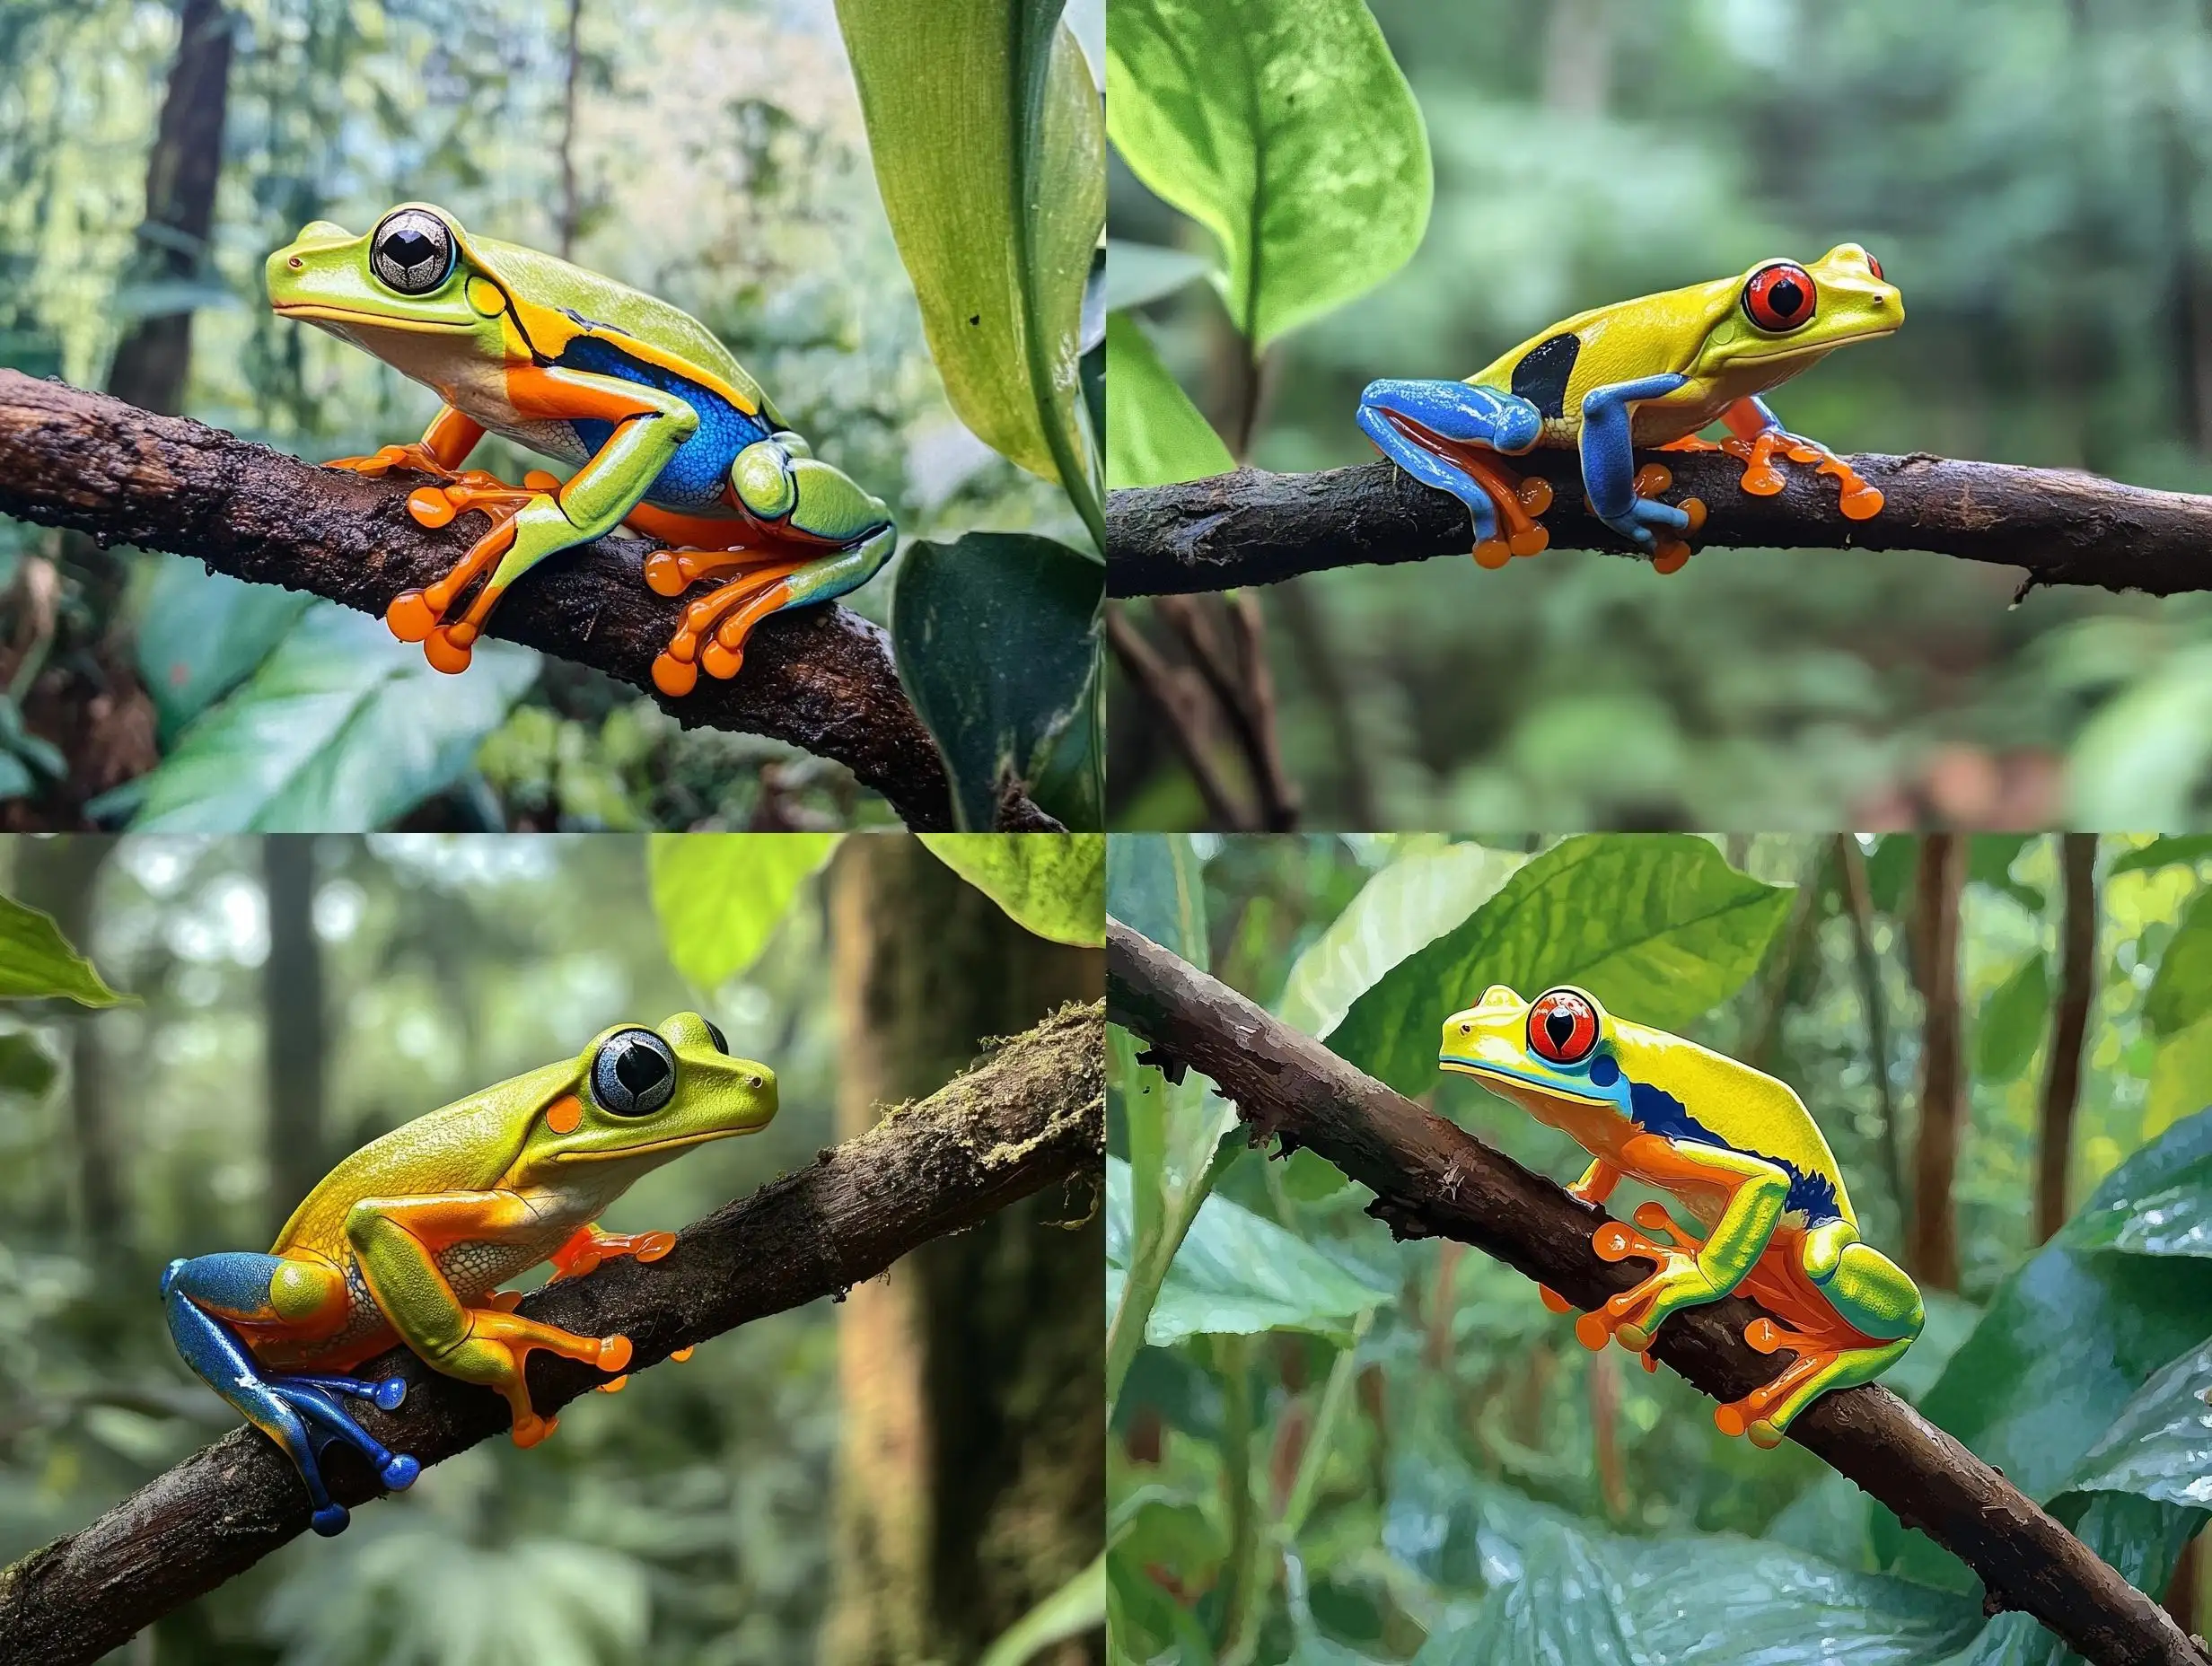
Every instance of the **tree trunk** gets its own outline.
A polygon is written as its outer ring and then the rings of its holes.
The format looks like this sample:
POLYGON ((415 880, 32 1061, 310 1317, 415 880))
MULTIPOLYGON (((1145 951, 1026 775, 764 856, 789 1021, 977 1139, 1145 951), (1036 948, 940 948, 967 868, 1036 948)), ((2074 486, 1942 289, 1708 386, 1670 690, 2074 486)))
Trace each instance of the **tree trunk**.
POLYGON ((1965 835, 1934 832, 1924 837, 1918 853, 1915 902, 1916 964, 1925 1005, 1919 1122, 1910 1253, 1912 1275, 1924 1285, 1955 1291, 1959 1272, 1953 1192, 1964 1101, 1961 1051, 1961 1020, 1958 969, 1960 911, 1967 860, 1965 835))
POLYGON ((2087 1020, 2094 992, 2098 921, 2094 867, 2098 840, 2094 834, 2068 833, 2062 836, 2064 910, 2060 973, 2050 1048, 2041 1103, 2034 1242, 2046 1241, 2067 1220, 2072 1134, 2079 1091, 2081 1062, 2087 1020))
MULTIPOLYGON (((828 1666, 889 1666, 974 1661, 993 1638, 1094 1559, 1102 1545, 1104 1483, 1102 1220, 1098 1213, 1075 1231, 1062 1223, 1089 1201, 1050 1194, 1012 1207, 973 1232, 930 1244, 847 1296, 840 1324, 841 1439, 837 1576, 821 1657, 828 1666)), ((830 874, 831 937, 843 1051, 838 1109, 840 1138, 865 1130, 885 1109, 933 1091, 969 1063, 989 1039, 1017 1033, 1064 1002, 1101 996, 1103 956, 1032 937, 910 838, 873 836, 846 840, 830 874)), ((1039 1661, 1071 1666, 1102 1660, 1101 1637, 1066 1642, 1039 1661)))
MULTIPOLYGON (((90 1258, 110 1267, 127 1258, 131 1239, 121 1145, 114 1122, 95 1013, 68 1005, 68 1051, 71 1139, 78 1229, 90 1258)), ((81 953, 90 954, 94 899, 100 873, 115 849, 115 837, 98 835, 75 835, 24 840, 19 842, 16 880, 21 900, 52 916, 65 938, 81 953)))
POLYGON ((316 881, 316 843, 311 835, 265 836, 261 852, 270 944, 263 975, 268 1234, 270 1241, 323 1174, 325 1011, 320 944, 312 919, 316 881))

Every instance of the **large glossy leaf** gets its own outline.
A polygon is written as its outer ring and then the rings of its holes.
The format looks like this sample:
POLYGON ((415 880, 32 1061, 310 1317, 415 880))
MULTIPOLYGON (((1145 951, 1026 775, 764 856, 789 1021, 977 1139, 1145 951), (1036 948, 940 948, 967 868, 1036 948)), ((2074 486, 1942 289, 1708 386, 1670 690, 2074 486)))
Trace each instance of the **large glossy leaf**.
MULTIPOLYGON (((952 785, 954 811, 963 829, 991 829, 1004 785, 1011 780, 1032 786, 1047 776, 1057 747, 1087 744, 1088 707, 1099 653, 1104 566, 1056 540, 1028 534, 970 532, 950 545, 918 539, 903 552, 892 601, 892 630, 900 680, 939 746, 952 785)), ((1044 805, 1074 825, 1092 829, 1066 802, 1044 805)))
POLYGON ((2212 1508, 2212 1407, 2205 1398, 2212 1390, 2212 1343, 2208 1341, 2159 1369, 2120 1410, 2108 1433, 2085 1455, 2068 1490, 2124 1492, 2158 1502, 2201 1509, 2212 1508))
POLYGON ((136 643, 140 677, 154 705, 163 742, 256 671, 295 625, 313 600, 309 594, 272 585, 249 583, 173 557, 157 564, 136 627, 136 643))
POLYGON ((107 986, 91 962, 74 950, 49 915, 0 896, 0 999, 66 998, 92 1008, 115 1004, 124 998, 107 986))
POLYGON ((327 602, 312 608, 244 685, 187 727, 164 761, 139 784, 134 829, 199 832, 357 830, 384 827, 462 776, 482 741, 535 680, 539 658, 528 650, 496 641, 478 644, 470 671, 457 678, 430 669, 416 646, 393 641, 380 620, 327 602))
POLYGON ((1983 1004, 1974 1036, 1977 1076, 1996 1083, 2014 1080, 2027 1065, 2043 1032, 2050 996, 2047 957, 2040 949, 2030 953, 1983 1004))
POLYGON ((2199 892, 2192 900, 2162 956, 2143 1006, 2144 1019, 2156 1033, 2168 1037, 2212 1013, 2212 888, 2199 892))
POLYGON ((1145 185, 1215 234, 1222 255, 1216 278, 1236 327, 1256 347, 1380 284, 1411 257, 1426 232, 1433 190, 1429 147, 1420 111, 1364 0, 1114 0, 1108 15, 1108 127, 1116 147, 1145 185))
POLYGON ((695 987, 711 992, 748 968, 765 948, 804 881, 821 866, 838 840, 835 834, 782 833, 655 835, 647 846, 651 892, 671 962, 695 987))
POLYGON ((1097 87, 1057 0, 838 0, 838 12, 858 85, 877 180, 900 253, 915 287, 931 349, 956 413, 982 440, 1025 469, 1062 483, 1103 546, 1094 437, 1078 386, 1082 301, 1104 222, 1104 128, 1097 87))
POLYGON ((1107 324, 1109 421, 1107 480, 1111 488, 1170 484, 1225 473, 1235 466, 1226 446, 1163 365, 1140 326, 1125 313, 1110 313, 1107 324))
POLYGON ((1011 919, 1039 936, 1066 943, 1093 946, 1103 943, 1105 837, 1101 834, 1051 835, 924 834, 921 842, 949 866, 993 899, 1011 919))
MULTIPOLYGON (((1146 1342, 1163 1347, 1197 1334, 1254 1334, 1277 1328, 1305 1330, 1338 1337, 1348 1336, 1353 1318, 1390 1300, 1391 1289, 1346 1270, 1295 1235, 1217 1194, 1207 1197, 1171 1265, 1146 1325, 1146 1342)), ((1131 1254, 1130 1165, 1111 1156, 1108 1160, 1107 1306, 1117 1306, 1131 1254)))
POLYGON ((1531 859, 1461 925, 1403 960, 1357 998, 1327 1040, 1339 1055, 1405 1094, 1419 1093, 1434 1082, 1443 1019, 1501 982, 1530 998, 1549 984, 1572 983, 1587 988, 1613 1013, 1661 1028, 1680 1029, 1735 992, 1759 965, 1789 910, 1790 889, 1766 884, 1732 869, 1711 842, 1688 835, 1580 835, 1531 859))
POLYGON ((1397 1463, 1385 1531, 1386 1542, 1433 1579, 1491 1588, 1470 1624, 1439 1627, 1415 1659, 1418 1666, 1808 1666, 1848 1660, 1858 1666, 1925 1666, 1973 1637, 1982 1619, 1972 1601, 1895 1578, 1851 1571, 1770 1541, 1694 1532, 1646 1540, 1611 1535, 1426 1456, 1397 1463))
POLYGON ((1328 1036, 1359 996, 1399 962, 1464 921, 1472 910, 1493 896, 1527 858, 1517 853, 1499 851, 1473 842, 1411 854, 1381 869, 1291 967, 1277 1012, 1283 1021, 1311 1035, 1328 1036))

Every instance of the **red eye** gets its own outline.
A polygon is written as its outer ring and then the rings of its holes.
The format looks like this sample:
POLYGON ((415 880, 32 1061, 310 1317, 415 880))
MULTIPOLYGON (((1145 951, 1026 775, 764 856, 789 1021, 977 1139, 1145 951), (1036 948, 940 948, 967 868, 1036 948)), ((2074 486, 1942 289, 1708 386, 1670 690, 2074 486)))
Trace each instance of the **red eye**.
POLYGON ((1562 987, 1541 994, 1531 1006, 1527 1022, 1529 1045, 1539 1057, 1559 1065, 1575 1065, 1589 1056, 1598 1040, 1598 1018, 1592 1002, 1579 991, 1562 987))
POLYGON ((1883 279, 1884 276, 1882 265, 1870 252, 1867 256, 1868 266, 1873 276, 1879 280, 1883 279))
POLYGON ((1742 297, 1744 309, 1753 323, 1764 331, 1787 334, 1810 321, 1816 311, 1817 292, 1811 276, 1802 267, 1791 262, 1775 262, 1754 272, 1747 281, 1742 297))

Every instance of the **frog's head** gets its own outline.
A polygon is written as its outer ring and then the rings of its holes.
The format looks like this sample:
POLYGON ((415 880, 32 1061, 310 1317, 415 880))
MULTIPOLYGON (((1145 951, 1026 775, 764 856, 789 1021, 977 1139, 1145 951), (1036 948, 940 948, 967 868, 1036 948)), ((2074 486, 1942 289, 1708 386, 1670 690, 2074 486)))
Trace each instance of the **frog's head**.
POLYGON ((1734 366, 1762 365, 1787 376, 1839 345, 1891 335, 1903 323, 1901 294, 1884 278, 1880 263, 1861 246, 1847 243, 1837 247, 1808 267, 1781 258, 1760 262, 1734 282, 1734 300, 1708 334, 1698 353, 1698 370, 1710 373, 1734 366))
POLYGON ((270 255, 265 268, 271 306, 280 316, 307 320, 380 357, 419 356, 424 337, 478 338, 490 347, 497 344, 505 296, 477 258, 457 220, 442 209, 427 204, 406 204, 391 211, 366 236, 357 236, 329 221, 306 225, 294 242, 270 255))
POLYGON ((1569 985, 1554 987, 1528 1002, 1503 985, 1490 986, 1476 1006, 1453 1014, 1444 1024, 1440 1064, 1444 1070, 1473 1075, 1540 1119, 1571 1131, 1587 1125, 1594 1112, 1630 1116, 1630 1088, 1618 1055, 1629 1039, 1591 995, 1569 985))
POLYGON ((642 1173, 699 1144, 759 1130, 773 1118, 778 1105, 777 1078, 766 1065, 729 1056, 725 1037, 712 1022, 694 1013, 680 1013, 653 1030, 636 1025, 619 1025, 602 1032, 581 1053, 526 1135, 517 1179, 552 1185, 569 1179, 598 1185, 619 1173, 618 1190, 642 1173))

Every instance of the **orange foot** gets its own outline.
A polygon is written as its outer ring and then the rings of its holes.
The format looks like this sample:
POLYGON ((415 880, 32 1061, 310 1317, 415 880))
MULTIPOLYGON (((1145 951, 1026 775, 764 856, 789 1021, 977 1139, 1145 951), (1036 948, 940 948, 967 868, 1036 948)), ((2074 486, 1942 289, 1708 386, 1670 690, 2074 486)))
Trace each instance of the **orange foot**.
POLYGON ((556 1269, 553 1282, 589 1274, 607 1260, 629 1254, 641 1262, 651 1263, 664 1258, 675 1245, 676 1234, 663 1230, 632 1234, 605 1234, 590 1226, 581 1228, 549 1258, 556 1269))
POLYGON ((1740 487, 1748 494, 1764 496, 1778 495, 1785 488, 1785 478, 1772 460, 1777 452, 1796 464, 1818 464, 1816 472, 1838 478, 1839 487, 1839 509, 1846 518, 1856 521, 1870 519, 1883 509, 1883 495, 1858 476, 1844 460, 1815 442, 1795 435, 1778 426, 1768 428, 1750 436, 1733 435, 1719 446, 1745 462, 1740 487))
POLYGON ((426 589, 403 591, 387 608, 386 625, 400 641, 423 643, 426 660, 440 671, 456 674, 467 668, 494 598, 488 590, 477 598, 462 618, 446 621, 460 595, 505 554, 514 540, 513 520, 535 496, 557 492, 560 482, 549 473, 532 470, 518 489, 483 471, 472 469, 450 478, 444 485, 417 487, 407 499, 409 515, 424 527, 441 528, 471 509, 485 513, 492 525, 443 577, 426 589))
POLYGON ((670 643, 654 662, 653 674, 656 688, 670 697, 680 697, 695 688, 700 668, 719 680, 733 679, 742 663, 744 645, 754 627, 790 599, 787 579, 806 563, 788 559, 764 564, 689 604, 670 643))
POLYGON ((1745 1327, 1744 1341, 1758 1352, 1769 1355, 1786 1348, 1797 1355, 1777 1377, 1738 1401, 1716 1407, 1714 1415, 1716 1426, 1727 1436, 1747 1435, 1754 1444, 1769 1449, 1780 1443, 1782 1434, 1765 1415, 1803 1384, 1834 1363, 1840 1350, 1835 1338, 1791 1330, 1763 1316, 1745 1327))
MULTIPOLYGON (((1652 565, 1655 572, 1665 574, 1679 571, 1689 560, 1692 550, 1686 539, 1661 537, 1655 541, 1652 565)), ((1673 478, 1670 469, 1658 463, 1648 463, 1640 468, 1633 487, 1638 497, 1656 498, 1672 487, 1673 478)), ((1689 517, 1688 532, 1694 534, 1705 525, 1707 511, 1702 501, 1695 497, 1685 499, 1679 506, 1689 517)))
POLYGON ((372 455, 330 460, 323 466, 350 470, 378 478, 396 469, 432 475, 447 481, 458 478, 429 448, 419 443, 384 446, 372 455))
MULTIPOLYGON (((1615 1338, 1639 1354, 1647 1354, 1655 1328, 1648 1319, 1659 1298, 1686 1273, 1696 1269, 1696 1256, 1667 1242, 1659 1241, 1620 1222, 1607 1222, 1593 1233, 1593 1248, 1602 1259, 1617 1262, 1632 1257, 1655 1261, 1657 1270, 1634 1286, 1612 1297, 1601 1308, 1583 1315, 1575 1327, 1577 1338, 1586 1348, 1600 1352, 1615 1338)), ((1639 1222, 1666 1234, 1672 1225, 1657 1205, 1645 1205, 1637 1211, 1639 1222)))

